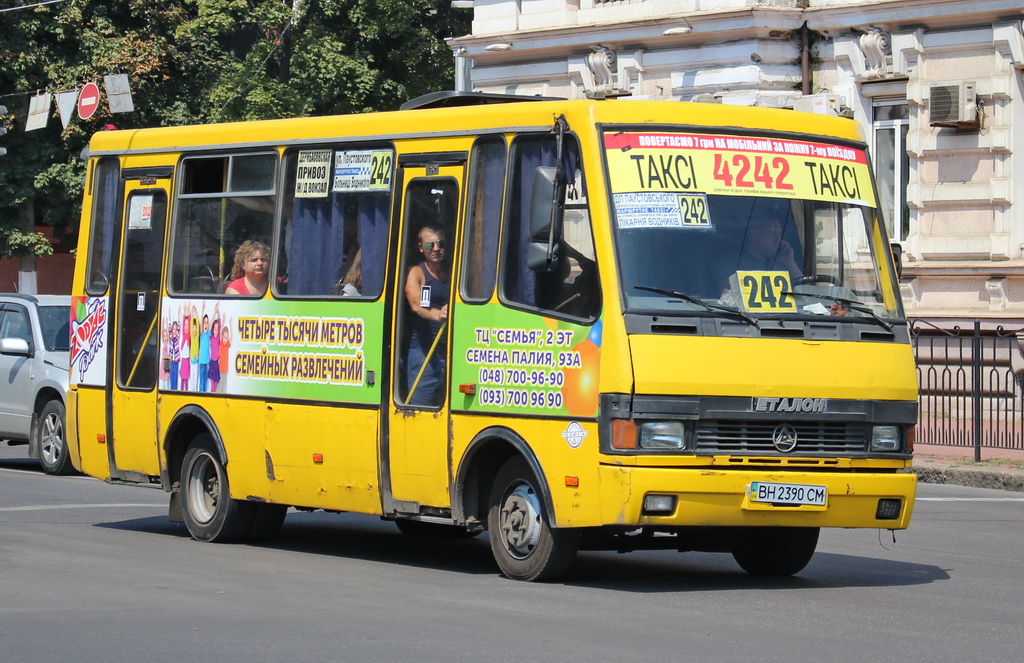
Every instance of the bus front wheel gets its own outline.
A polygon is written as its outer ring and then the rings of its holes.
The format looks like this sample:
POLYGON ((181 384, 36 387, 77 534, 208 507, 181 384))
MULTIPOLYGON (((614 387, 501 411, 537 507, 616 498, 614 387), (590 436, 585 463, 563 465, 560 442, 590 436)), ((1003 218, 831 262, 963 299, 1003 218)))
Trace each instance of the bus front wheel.
POLYGON ((253 517, 253 504, 231 498, 226 470, 219 459, 210 436, 205 434, 197 437, 186 453, 182 465, 180 484, 183 517, 189 533, 197 540, 207 542, 231 542, 243 538, 249 530, 253 517))
POLYGON ((567 572, 574 560, 578 545, 578 534, 575 530, 551 527, 549 515, 545 510, 537 482, 523 458, 512 458, 499 470, 491 491, 487 521, 490 544, 494 558, 504 575, 515 580, 536 581, 553 580, 567 572))
POLYGON ((819 535, 819 528, 762 527, 748 529, 738 536, 732 547, 733 558, 750 575, 779 577, 792 575, 802 570, 809 562, 814 553, 819 535))

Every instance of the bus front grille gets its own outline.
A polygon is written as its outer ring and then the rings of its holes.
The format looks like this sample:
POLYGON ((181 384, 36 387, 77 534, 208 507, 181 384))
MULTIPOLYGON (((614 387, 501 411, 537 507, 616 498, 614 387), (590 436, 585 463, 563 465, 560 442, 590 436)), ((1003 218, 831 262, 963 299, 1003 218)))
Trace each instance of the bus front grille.
POLYGON ((787 453, 792 455, 811 454, 851 454, 864 453, 867 449, 866 427, 862 423, 848 422, 795 422, 723 421, 703 421, 697 425, 695 452, 700 453, 760 454, 779 454, 774 442, 779 427, 788 424, 796 434, 796 447, 787 453))

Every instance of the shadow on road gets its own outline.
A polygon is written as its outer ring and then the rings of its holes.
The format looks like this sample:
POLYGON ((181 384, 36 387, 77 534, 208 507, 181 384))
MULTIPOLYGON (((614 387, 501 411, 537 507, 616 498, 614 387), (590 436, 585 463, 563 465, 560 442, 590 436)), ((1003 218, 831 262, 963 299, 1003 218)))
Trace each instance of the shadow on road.
MULTIPOLYGON (((574 570, 563 582, 568 585, 618 591, 655 593, 736 590, 741 589, 801 589, 812 590, 859 587, 910 586, 950 579, 948 573, 937 566, 851 555, 818 552, 802 574, 787 578, 758 578, 744 573, 728 554, 646 551, 621 555, 611 552, 580 552, 574 570)), ((395 525, 371 515, 310 513, 290 511, 279 537, 266 544, 237 544, 246 548, 301 555, 313 555, 352 559, 472 575, 497 576, 498 571, 491 555, 486 533, 472 539, 451 540, 409 537, 399 532, 395 525)), ((170 522, 161 516, 95 524, 99 527, 188 538, 185 525, 170 522)), ((289 559, 289 565, 301 564, 301 560, 289 559)))
POLYGON ((902 586, 925 584, 949 579, 948 573, 938 566, 840 554, 817 552, 807 567, 797 576, 778 578, 762 578, 749 575, 742 571, 728 553, 633 553, 626 555, 611 553, 584 553, 579 556, 573 576, 567 579, 567 584, 613 590, 659 593, 748 589, 830 589, 856 587, 902 586))
MULTIPOLYGON (((23 458, 11 458, 9 457, 0 459, 0 468, 26 471, 44 474, 38 460, 28 458, 27 455, 23 458)), ((20 447, 23 449, 27 449, 27 447, 20 447)))

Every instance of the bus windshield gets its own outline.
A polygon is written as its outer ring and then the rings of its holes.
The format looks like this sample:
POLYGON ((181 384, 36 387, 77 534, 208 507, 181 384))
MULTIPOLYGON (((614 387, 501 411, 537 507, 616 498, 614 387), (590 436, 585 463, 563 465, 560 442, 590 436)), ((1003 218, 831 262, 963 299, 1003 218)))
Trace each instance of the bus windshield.
POLYGON ((628 311, 666 314, 704 311, 711 315, 827 316, 845 320, 870 320, 886 326, 903 316, 885 253, 888 249, 874 206, 875 198, 863 149, 788 138, 758 138, 676 132, 621 132, 605 134, 605 155, 611 185, 615 235, 625 303, 628 311))

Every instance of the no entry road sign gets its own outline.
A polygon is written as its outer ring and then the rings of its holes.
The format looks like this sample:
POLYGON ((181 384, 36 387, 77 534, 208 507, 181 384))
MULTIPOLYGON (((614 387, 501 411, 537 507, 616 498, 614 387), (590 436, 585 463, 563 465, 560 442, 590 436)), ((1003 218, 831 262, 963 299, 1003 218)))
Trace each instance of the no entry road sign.
POLYGON ((90 82, 84 86, 79 96, 78 105, 78 111, 80 118, 84 120, 92 117, 98 108, 99 102, 99 91, 98 86, 94 83, 90 82))

